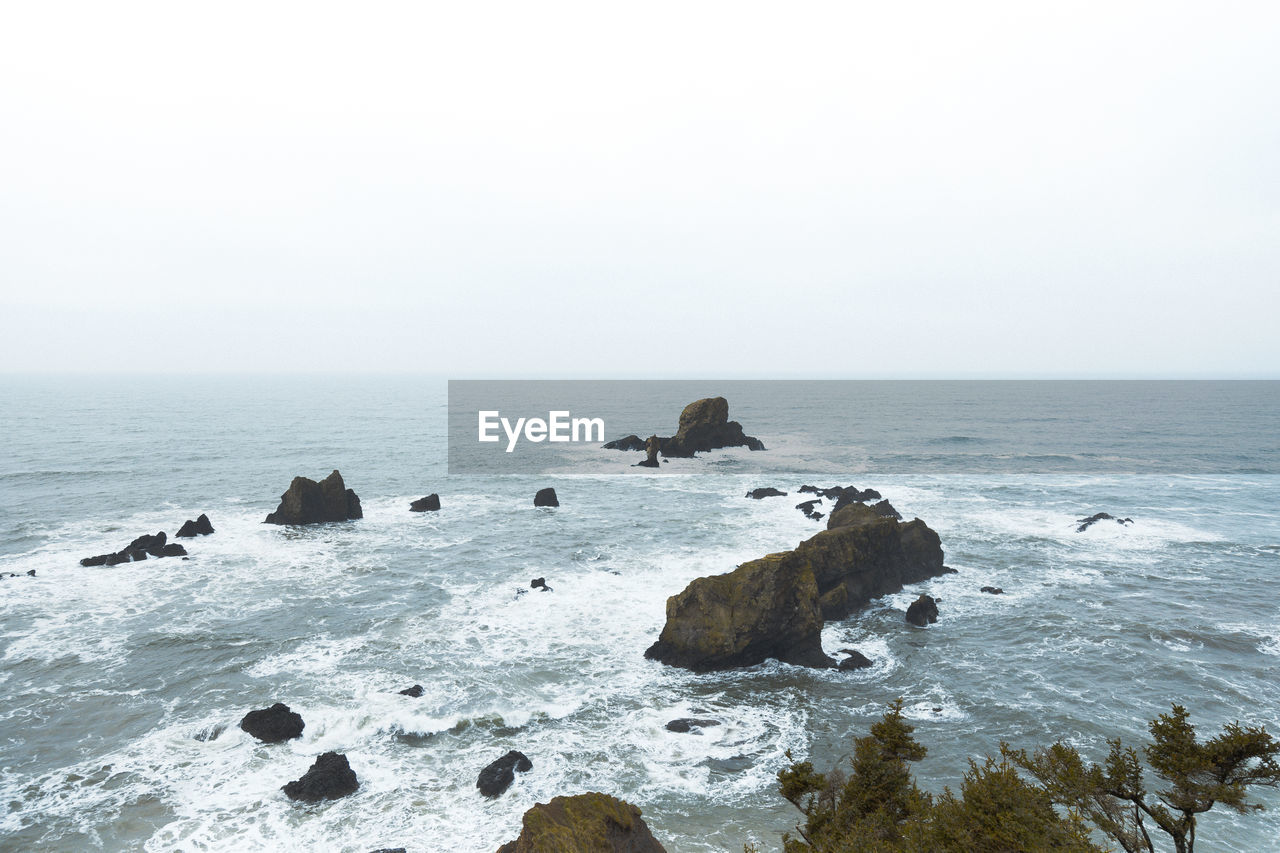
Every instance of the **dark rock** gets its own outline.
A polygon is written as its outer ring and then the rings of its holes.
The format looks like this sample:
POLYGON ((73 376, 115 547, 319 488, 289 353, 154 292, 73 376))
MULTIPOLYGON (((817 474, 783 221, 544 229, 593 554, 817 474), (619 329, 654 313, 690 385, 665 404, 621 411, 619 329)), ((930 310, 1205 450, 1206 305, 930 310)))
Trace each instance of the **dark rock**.
POLYGON ((27 576, 34 577, 36 576, 36 570, 32 569, 33 570, 28 570, 26 573, 27 576))
POLYGON ((484 796, 492 798, 500 795, 514 782, 514 770, 526 772, 532 769, 532 762, 522 753, 516 750, 511 750, 504 756, 492 762, 481 771, 477 780, 476 786, 484 796))
POLYGON ((781 496, 786 496, 787 493, 772 487, 765 487, 761 488, 757 488, 747 493, 746 497, 759 500, 766 497, 781 496))
POLYGON ((425 691, 422 685, 416 684, 414 686, 399 691, 399 695, 402 695, 414 698, 419 698, 423 696, 425 691))
POLYGON ((1103 520, 1113 520, 1122 526, 1134 524, 1131 518, 1119 518, 1104 512, 1101 512, 1087 518, 1077 520, 1078 525, 1077 532, 1084 532, 1092 525, 1103 520))
POLYGON ((548 487, 539 490, 535 495, 534 502, 534 507, 559 507, 559 502, 554 488, 548 487))
POLYGON ((406 853, 406 848, 401 847, 399 848, 380 848, 376 850, 370 851, 370 853, 406 853))
POLYGON ((149 556, 158 558, 173 556, 184 556, 188 553, 180 543, 167 543, 167 534, 163 531, 153 535, 143 535, 135 539, 127 546, 116 553, 100 555, 81 559, 80 566, 112 566, 128 562, 146 560, 149 556))
POLYGON ((902 515, 890 504, 888 500, 882 500, 870 507, 879 515, 894 518, 898 520, 902 520, 902 515))
POLYGON ((634 434, 625 437, 605 443, 602 449, 610 449, 626 451, 642 451, 646 449, 646 442, 634 434))
POLYGON ((295 477, 287 491, 282 496, 277 510, 266 516, 265 523, 284 525, 296 525, 362 519, 362 510, 359 499, 355 492, 347 488, 338 470, 334 471, 319 483, 304 477, 295 477))
POLYGON ((533 578, 530 584, 530 588, 534 589, 538 589, 541 591, 552 591, 552 589, 547 585, 544 577, 533 578))
POLYGON ((835 490, 835 495, 829 494, 826 497, 835 499, 835 504, 832 510, 833 513, 853 503, 864 503, 870 501, 879 501, 882 497, 880 493, 873 489, 860 490, 852 486, 835 490))
POLYGON ((159 553, 154 555, 159 557, 186 556, 188 552, 185 550, 184 546, 179 543, 168 543, 161 548, 159 553))
POLYGON ((815 510, 816 505, 823 503, 821 499, 813 499, 796 505, 796 508, 801 510, 806 517, 812 520, 819 520, 824 517, 824 514, 815 510))
POLYGON ((359 788, 359 782, 345 755, 334 752, 327 752, 318 757, 307 772, 299 779, 288 783, 281 788, 291 800, 313 803, 325 800, 337 799, 353 793, 359 788))
POLYGON ((680 718, 669 721, 665 726, 667 730, 678 733, 688 733, 693 729, 718 726, 722 724, 718 720, 710 719, 688 718, 680 718))
POLYGON ((661 441, 656 435, 652 435, 645 443, 644 448, 647 454, 646 459, 638 463, 637 466, 655 468, 659 467, 659 463, 658 456, 661 449, 661 441))
POLYGON ((925 627, 929 624, 936 623, 938 616, 937 600, 926 594, 922 594, 908 607, 905 618, 908 623, 920 627, 925 627))
POLYGON ((748 755, 738 754, 725 759, 719 758, 708 758, 700 763, 714 771, 722 773, 741 773, 754 766, 754 762, 748 755))
POLYGON ((269 708, 251 711, 241 719, 240 728, 252 736, 267 743, 276 743, 301 737, 305 724, 301 716, 282 703, 276 703, 269 708))
POLYGON ((175 535, 175 538, 192 538, 198 535, 208 535, 213 533, 214 529, 207 515, 202 513, 194 520, 188 520, 183 524, 175 535))
POLYGON ((800 543, 795 550, 773 554, 745 563, 730 573, 695 579, 682 593, 667 599, 666 622, 658 640, 645 652, 648 658, 699 671, 755 665, 769 658, 806 666, 835 667, 837 663, 821 650, 821 630, 825 619, 841 619, 876 597, 900 591, 904 585, 947 573, 938 535, 918 519, 905 523, 881 515, 861 504, 853 504, 830 516, 827 529, 800 543))
POLYGON ((998 587, 988 586, 983 586, 980 591, 984 593, 988 593, 994 595, 999 595, 1004 593, 1003 589, 998 587))
POLYGON ((843 649, 842 652, 849 656, 840 662, 837 668, 843 671, 848 671, 866 668, 873 666, 873 662, 858 651, 850 649, 843 649))
POLYGON ((439 495, 434 493, 427 496, 411 502, 410 507, 410 511, 415 512, 438 511, 441 507, 439 495))
POLYGON ((524 814, 522 831, 516 839, 500 847, 496 853, 666 853, 665 849, 654 837, 641 817, 641 811, 633 805, 602 793, 591 792, 570 797, 556 797, 546 804, 536 804, 524 814))
POLYGON ((745 435, 741 425, 735 421, 728 421, 728 402, 723 396, 695 401, 684 408, 680 416, 678 430, 675 436, 661 440, 662 455, 669 457, 689 457, 697 453, 727 447, 744 446, 751 450, 765 450, 764 445, 759 439, 745 435))

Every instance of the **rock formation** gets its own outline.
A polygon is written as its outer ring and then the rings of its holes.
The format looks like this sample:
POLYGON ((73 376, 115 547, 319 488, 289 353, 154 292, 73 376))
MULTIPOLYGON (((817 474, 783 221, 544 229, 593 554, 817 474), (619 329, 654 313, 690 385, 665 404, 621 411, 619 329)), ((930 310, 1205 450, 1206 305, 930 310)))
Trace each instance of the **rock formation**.
POLYGON ((240 728, 252 736, 267 743, 278 743, 287 740, 301 737, 305 724, 300 714, 294 712, 284 703, 275 703, 269 708, 250 711, 241 719, 240 728))
POLYGON ((824 517, 824 514, 816 511, 815 507, 823 502, 821 499, 814 499, 802 502, 796 505, 797 509, 801 510, 806 517, 812 520, 819 520, 824 517))
POLYGON ((438 494, 433 493, 427 496, 411 502, 410 507, 410 511, 415 512, 438 511, 441 507, 440 500, 438 494))
POLYGON ((1105 512, 1100 512, 1087 518, 1077 520, 1078 526, 1076 532, 1084 532, 1091 526, 1096 523, 1103 520, 1113 520, 1124 526, 1133 524, 1132 518, 1119 518, 1111 515, 1105 512))
POLYGON ((695 579, 683 592, 667 600, 666 623, 657 641, 646 652, 647 658, 699 671, 755 665, 769 658, 814 667, 836 667, 836 662, 822 651, 820 634, 825 619, 842 619, 875 597, 900 591, 906 585, 952 571, 943 566, 943 554, 937 534, 919 519, 902 523, 855 502, 830 516, 827 529, 800 543, 795 550, 773 554, 744 563, 730 573, 695 579))
POLYGON ((399 695, 403 695, 413 698, 421 698, 425 693, 423 686, 419 684, 416 684, 411 687, 398 691, 399 695))
POLYGON ((652 437, 647 441, 642 441, 635 434, 603 444, 603 449, 632 450, 648 450, 650 455, 643 464, 647 467, 659 467, 651 444, 656 438, 661 454, 666 457, 690 457, 697 453, 728 447, 744 446, 751 450, 765 450, 764 444, 757 438, 745 435, 740 423, 728 420, 728 402, 723 396, 698 400, 686 406, 680 415, 677 433, 672 437, 652 437))
POLYGON ((338 470, 334 471, 319 483, 304 477, 295 477, 287 491, 282 496, 277 510, 266 516, 265 523, 284 525, 296 525, 362 519, 362 511, 359 498, 353 490, 347 489, 338 470))
POLYGON ((644 448, 647 455, 646 459, 636 464, 641 467, 649 467, 656 468, 660 467, 658 456, 661 449, 661 440, 655 434, 645 441, 644 448))
POLYGON ((180 543, 167 543, 167 535, 163 530, 154 535, 143 535, 133 540, 129 545, 117 552, 84 558, 80 562, 80 566, 111 566, 127 562, 144 560, 150 557, 158 558, 176 556, 187 556, 187 551, 180 543))
POLYGON ((641 817, 641 811, 631 804, 602 793, 592 792, 569 797, 556 797, 546 804, 537 804, 524 813, 522 830, 517 839, 500 847, 497 853, 666 853, 665 849, 654 837, 641 817))
POLYGON ((852 649, 842 649, 841 652, 849 656, 840 662, 838 668, 843 671, 848 671, 872 667, 874 663, 864 655, 857 651, 852 649))
POLYGON ((281 788, 289 798, 296 801, 311 802, 341 798, 355 792, 359 787, 359 782, 345 755, 334 752, 328 752, 319 756, 308 770, 300 779, 288 783, 281 788))
POLYGON ((750 490, 745 496, 749 498, 758 500, 766 497, 779 496, 786 496, 787 493, 772 487, 763 487, 750 490))
POLYGON ((500 796, 514 782, 514 770, 526 772, 532 769, 532 762, 523 753, 516 750, 511 750, 505 755, 486 766, 479 774, 476 786, 484 796, 492 798, 500 796))
POLYGON ((646 441, 634 434, 625 437, 605 443, 602 449, 610 449, 628 451, 639 451, 646 450, 646 441))
POLYGON ((922 594, 908 607, 905 618, 907 622, 918 627, 925 627, 929 624, 936 623, 939 613, 936 599, 926 594, 922 594))
POLYGON ((1004 593, 1003 589, 998 587, 990 586, 983 586, 980 590, 981 592, 990 594, 995 595, 999 595, 1004 593))
POLYGON ((548 487, 539 490, 535 495, 534 502, 534 507, 559 507, 559 502, 554 488, 548 487))
POLYGON ((208 535, 213 533, 214 529, 207 515, 202 513, 194 520, 187 520, 180 528, 175 535, 175 538, 192 538, 198 535, 208 535))
POLYGON ((677 733, 689 733, 691 730, 722 725, 719 721, 714 719, 686 718, 680 718, 669 721, 664 728, 670 731, 677 733))

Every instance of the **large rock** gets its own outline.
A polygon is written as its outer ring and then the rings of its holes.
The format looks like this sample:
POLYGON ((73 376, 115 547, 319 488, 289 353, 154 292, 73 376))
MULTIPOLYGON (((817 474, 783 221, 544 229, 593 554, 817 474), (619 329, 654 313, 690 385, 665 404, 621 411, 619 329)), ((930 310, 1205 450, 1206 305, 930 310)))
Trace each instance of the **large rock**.
POLYGON ((359 498, 353 490, 346 488, 339 470, 335 470, 319 483, 304 477, 295 477, 287 491, 282 496, 277 510, 266 516, 265 523, 285 525, 294 525, 362 519, 362 510, 359 498))
POLYGON ((745 446, 752 450, 765 450, 764 444, 758 439, 744 434, 742 426, 737 422, 728 420, 728 402, 723 396, 698 400, 686 406, 680 416, 678 430, 675 436, 661 440, 662 455, 669 457, 689 457, 697 453, 725 447, 745 446))
POLYGON ((569 797, 556 797, 546 804, 537 804, 524 813, 522 830, 517 839, 500 847, 497 853, 665 853, 665 849, 654 837, 644 821, 638 808, 624 801, 602 793, 592 792, 569 797))
POLYGON ((275 703, 269 708, 250 711, 241 719, 240 728, 251 736, 268 743, 276 743, 301 737, 305 724, 300 714, 294 712, 284 703, 275 703))
POLYGON ((548 487, 539 490, 534 496, 534 507, 559 507, 559 502, 554 488, 548 487))
POLYGON ((175 538, 192 538, 198 535, 208 535, 213 533, 214 529, 207 515, 202 513, 194 520, 188 520, 183 524, 175 535, 175 538))
POLYGON ((305 774, 299 779, 288 783, 281 788, 291 800, 306 802, 315 802, 340 798, 353 793, 359 788, 359 782, 345 755, 334 752, 328 752, 319 756, 305 774))
POLYGON ((417 512, 438 511, 441 507, 440 500, 438 494, 434 493, 417 500, 412 501, 410 505, 410 511, 417 512))
POLYGON ((821 630, 825 619, 841 619, 876 597, 900 591, 906 585, 952 571, 943 565, 943 554, 937 534, 918 519, 904 524, 855 502, 829 517, 827 529, 800 543, 795 550, 773 554, 744 563, 731 573, 695 579, 682 593, 667 599, 666 622, 658 640, 645 653, 648 658, 699 671, 755 665, 769 658, 814 667, 836 667, 836 662, 822 651, 821 630))
POLYGON ((921 628, 937 622, 939 613, 936 599, 926 594, 922 594, 913 602, 908 607, 905 618, 908 623, 921 628))
POLYGON ((532 769, 532 763, 524 753, 511 749, 508 753, 483 768, 478 777, 476 786, 484 796, 492 798, 499 796, 514 782, 514 770, 526 772, 532 769))

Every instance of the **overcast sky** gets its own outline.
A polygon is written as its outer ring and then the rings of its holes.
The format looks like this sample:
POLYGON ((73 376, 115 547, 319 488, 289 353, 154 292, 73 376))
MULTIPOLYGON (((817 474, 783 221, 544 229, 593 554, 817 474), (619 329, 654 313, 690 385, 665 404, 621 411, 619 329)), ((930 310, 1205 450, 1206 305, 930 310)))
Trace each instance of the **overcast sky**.
POLYGON ((410 371, 452 376, 1280 376, 1280 3, 1243 3, 742 3, 66 3, 5 3, 0 26, 0 371, 410 371))

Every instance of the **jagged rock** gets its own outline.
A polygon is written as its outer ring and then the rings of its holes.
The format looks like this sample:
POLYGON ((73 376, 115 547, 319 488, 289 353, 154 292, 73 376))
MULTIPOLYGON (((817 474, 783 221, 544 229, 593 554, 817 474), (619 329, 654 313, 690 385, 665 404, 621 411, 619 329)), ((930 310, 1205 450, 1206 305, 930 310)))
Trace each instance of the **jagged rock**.
POLYGON ((766 497, 781 496, 786 496, 787 493, 772 487, 762 487, 749 491, 745 497, 759 500, 766 497))
POLYGON ((659 467, 659 463, 658 456, 661 449, 661 441, 655 434, 645 441, 644 449, 647 455, 646 459, 636 464, 641 467, 650 467, 655 468, 659 467))
POLYGON ((892 506, 888 500, 882 500, 871 507, 877 514, 886 517, 891 517, 901 521, 902 515, 892 506))
POLYGON ((983 586, 980 591, 984 593, 988 593, 994 595, 999 595, 1004 593, 1003 589, 998 587, 988 586, 983 586))
POLYGON ((207 515, 202 513, 194 520, 188 520, 183 524, 175 535, 175 538, 192 538, 198 535, 208 535, 213 533, 214 529, 207 515))
POLYGON ((484 796, 492 798, 499 796, 514 782, 514 770, 526 772, 532 769, 532 762, 522 753, 516 750, 511 750, 504 756, 492 762, 481 771, 477 780, 476 786, 484 796))
POLYGON ((163 530, 154 535, 143 535, 134 539, 128 546, 118 552, 85 558, 80 561, 81 566, 112 566, 127 562, 145 560, 149 556, 158 558, 174 556, 184 556, 188 553, 180 543, 167 543, 167 535, 163 530))
POLYGON ((666 853, 665 849, 654 837, 641 817, 641 810, 628 803, 597 791, 570 797, 556 797, 546 804, 537 804, 524 813, 522 831, 518 838, 500 847, 497 853, 666 853))
POLYGON ((441 507, 439 495, 434 493, 427 496, 411 502, 410 507, 410 511, 415 512, 438 511, 441 507))
POLYGON ((823 514, 816 511, 815 508, 818 504, 822 503, 822 499, 813 499, 796 505, 797 509, 801 510, 806 517, 812 520, 817 520, 822 518, 823 514))
POLYGON ((552 588, 547 585, 544 577, 533 578, 530 584, 530 588, 534 589, 538 589, 541 591, 552 591, 552 588))
POLYGON ((305 724, 300 714, 294 712, 284 703, 275 703, 269 708, 250 711, 241 719, 240 728, 252 736, 267 743, 278 743, 287 740, 301 737, 305 724))
POLYGON ((853 486, 837 489, 835 495, 827 495, 836 498, 832 513, 854 503, 862 503, 881 500, 882 496, 879 492, 873 489, 860 490, 853 486))
POLYGON ((605 443, 602 449, 610 449, 626 451, 642 451, 646 449, 646 442, 634 434, 625 437, 605 443))
POLYGON ((281 788, 291 800, 306 802, 315 802, 340 798, 353 793, 359 788, 359 782, 345 755, 334 752, 328 752, 319 756, 305 774, 299 779, 288 783, 281 788))
POLYGON ((669 721, 664 728, 670 731, 677 733, 688 733, 693 729, 697 729, 722 725, 718 720, 710 719, 688 718, 680 718, 669 721))
POLYGON ((689 457, 697 453, 727 447, 744 446, 751 450, 765 450, 764 445, 759 439, 745 435, 739 422, 728 420, 728 402, 722 397, 702 399, 689 404, 681 413, 677 435, 661 440, 662 455, 669 457, 689 457))
POLYGON ((425 693, 423 686, 419 684, 416 684, 411 687, 398 691, 400 696, 401 695, 407 696, 413 698, 421 698, 425 693))
POLYGON ((925 627, 929 624, 936 623, 938 616, 937 600, 926 594, 922 594, 908 607, 905 618, 907 622, 918 627, 925 627))
POLYGON ((841 652, 849 656, 840 662, 837 668, 843 671, 848 671, 866 668, 873 666, 873 662, 858 651, 851 649, 842 649, 841 652))
POLYGON ((534 507, 559 507, 559 502, 554 488, 548 487, 539 490, 535 495, 534 502, 534 507))
POLYGON ((647 658, 699 671, 751 666, 772 657, 787 663, 818 667, 836 667, 836 663, 822 651, 820 634, 824 620, 843 618, 875 597, 900 591, 904 585, 947 573, 938 535, 918 519, 905 523, 880 515, 862 504, 853 504, 830 516, 827 529, 800 543, 795 550, 773 554, 744 563, 730 573, 695 579, 682 593, 667 599, 666 622, 659 638, 646 652, 647 658))
POLYGON ((1122 526, 1134 524, 1131 518, 1119 518, 1104 512, 1101 512, 1087 518, 1077 520, 1078 526, 1076 532, 1085 532, 1091 525, 1103 520, 1113 520, 1122 526))
POLYGON ((266 516, 265 523, 284 525, 296 525, 362 519, 362 510, 359 498, 353 490, 346 488, 339 470, 335 470, 319 483, 304 477, 295 477, 287 491, 282 496, 277 510, 266 516))

